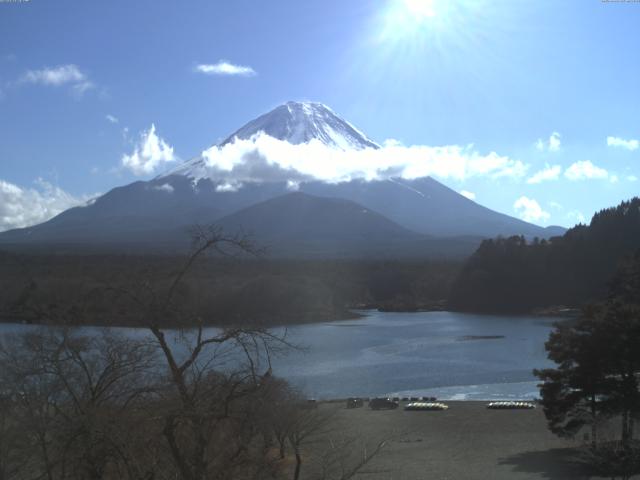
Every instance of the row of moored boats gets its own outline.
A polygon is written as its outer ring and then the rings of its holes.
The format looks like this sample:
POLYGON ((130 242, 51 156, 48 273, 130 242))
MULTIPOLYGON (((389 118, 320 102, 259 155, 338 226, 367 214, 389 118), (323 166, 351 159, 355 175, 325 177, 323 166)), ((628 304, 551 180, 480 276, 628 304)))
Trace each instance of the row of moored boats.
MULTIPOLYGON (((366 399, 369 407, 374 410, 383 410, 396 409, 400 406, 400 402, 409 402, 404 405, 404 410, 411 411, 439 411, 446 410, 450 407, 444 403, 436 401, 436 397, 421 397, 403 398, 401 401, 399 397, 385 398, 377 398, 365 399, 357 397, 352 397, 347 400, 347 408, 358 408, 363 407, 366 399)), ((489 409, 534 409, 536 405, 532 402, 520 401, 492 401, 485 406, 489 409)))

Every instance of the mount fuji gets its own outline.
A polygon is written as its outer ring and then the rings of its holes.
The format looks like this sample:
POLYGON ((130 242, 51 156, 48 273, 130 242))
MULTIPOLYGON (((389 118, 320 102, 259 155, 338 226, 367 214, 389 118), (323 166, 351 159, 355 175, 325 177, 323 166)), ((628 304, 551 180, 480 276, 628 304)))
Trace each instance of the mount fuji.
MULTIPOLYGON (((204 153, 149 181, 138 181, 112 190, 84 206, 72 208, 41 224, 0 233, 0 247, 64 252, 100 251, 172 253, 182 251, 189 246, 188 229, 195 224, 220 224, 226 231, 240 230, 254 234, 256 243, 271 243, 277 256, 314 257, 347 257, 372 255, 429 257, 460 256, 472 253, 482 238, 513 235, 545 238, 564 233, 561 227, 543 228, 491 210, 468 199, 430 177, 414 179, 358 180, 330 183, 311 179, 295 182, 296 194, 291 194, 291 182, 283 180, 245 182, 233 188, 228 188, 228 181, 209 175, 204 153)), ((263 134, 294 145, 316 141, 330 149, 345 150, 380 149, 379 145, 323 104, 308 102, 288 102, 244 125, 217 146, 222 147, 263 134)))
POLYGON ((368 138, 361 131, 339 116, 324 104, 312 102, 294 102, 290 101, 259 117, 249 122, 234 133, 220 144, 224 145, 232 142, 237 138, 247 140, 260 131, 272 137, 294 144, 306 143, 315 139, 328 146, 346 149, 381 148, 377 144, 368 138))
MULTIPOLYGON (((307 143, 313 140, 327 147, 342 150, 362 150, 368 148, 377 149, 381 147, 371 140, 354 126, 336 114, 328 106, 314 102, 294 102, 290 101, 270 111, 247 123, 228 137, 217 146, 222 147, 233 143, 237 140, 248 140, 259 134, 265 134, 273 138, 295 145, 307 143)), ((182 175, 197 179, 208 176, 207 161, 202 154, 161 176, 182 175)))

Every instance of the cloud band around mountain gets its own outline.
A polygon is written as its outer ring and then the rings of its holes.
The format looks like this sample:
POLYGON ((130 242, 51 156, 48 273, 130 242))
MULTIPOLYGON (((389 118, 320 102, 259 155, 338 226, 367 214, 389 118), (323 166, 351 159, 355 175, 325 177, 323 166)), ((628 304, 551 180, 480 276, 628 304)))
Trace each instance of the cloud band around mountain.
POLYGON ((328 147, 317 140, 295 145, 260 133, 246 140, 237 139, 233 142, 220 147, 214 146, 204 151, 200 160, 174 170, 175 173, 185 173, 197 179, 205 177, 237 185, 247 182, 290 181, 320 180, 333 183, 358 179, 371 180, 395 177, 410 179, 430 176, 461 181, 473 177, 506 178, 521 178, 526 174, 527 164, 493 152, 481 154, 471 146, 404 146, 394 141, 387 141, 381 149, 344 150, 328 147))

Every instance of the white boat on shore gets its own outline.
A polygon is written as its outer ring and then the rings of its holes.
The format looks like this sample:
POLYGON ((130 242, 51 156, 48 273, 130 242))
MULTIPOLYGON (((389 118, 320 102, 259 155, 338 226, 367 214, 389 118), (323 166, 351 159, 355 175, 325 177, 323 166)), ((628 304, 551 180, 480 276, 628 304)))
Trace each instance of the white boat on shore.
POLYGON ((495 402, 490 402, 487 406, 488 409, 535 409, 535 404, 530 402, 512 401, 499 401, 495 402))
POLYGON ((404 408, 404 410, 409 411, 441 411, 446 410, 449 408, 446 404, 439 402, 412 402, 407 404, 404 408))

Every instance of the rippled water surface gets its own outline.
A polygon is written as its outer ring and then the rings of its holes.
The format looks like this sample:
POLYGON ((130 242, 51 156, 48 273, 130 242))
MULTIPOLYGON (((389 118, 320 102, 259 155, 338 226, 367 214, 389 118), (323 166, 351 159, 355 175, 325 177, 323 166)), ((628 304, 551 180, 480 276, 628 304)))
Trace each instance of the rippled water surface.
POLYGON ((426 395, 460 399, 531 398, 538 395, 533 369, 550 365, 543 347, 554 321, 546 317, 501 316, 466 314, 447 312, 403 313, 386 313, 367 311, 361 320, 299 326, 289 330, 290 338, 295 342, 307 346, 306 352, 290 354, 287 358, 277 359, 275 370, 303 389, 307 394, 320 398, 360 395, 365 396, 389 394, 406 395, 426 395))
MULTIPOLYGON (((402 396, 421 395, 436 396, 442 399, 528 399, 539 395, 531 369, 548 366, 544 344, 552 327, 553 320, 546 317, 479 315, 448 312, 388 313, 364 311, 365 318, 357 320, 310 324, 287 328, 288 340, 304 348, 273 359, 274 374, 288 379, 311 397, 322 399, 355 396, 397 395, 402 396)), ((0 326, 0 334, 26 328, 21 326, 5 324, 0 326)), ((147 336, 145 330, 119 329, 130 335, 147 336)))

